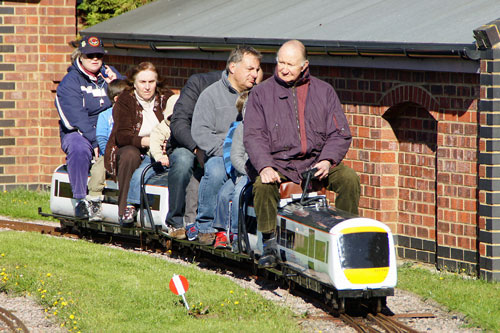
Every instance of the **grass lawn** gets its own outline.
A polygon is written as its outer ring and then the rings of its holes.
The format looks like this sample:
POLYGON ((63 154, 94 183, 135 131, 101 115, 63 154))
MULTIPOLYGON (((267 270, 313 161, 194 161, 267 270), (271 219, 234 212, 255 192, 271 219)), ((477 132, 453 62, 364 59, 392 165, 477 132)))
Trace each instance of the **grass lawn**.
POLYGON ((421 296, 425 299, 430 298, 445 306, 449 309, 455 311, 465 314, 471 325, 476 325, 488 331, 496 332, 500 332, 500 283, 496 282, 487 282, 483 280, 472 279, 467 276, 448 273, 434 273, 424 268, 420 268, 418 264, 413 265, 403 265, 398 270, 398 288, 408 290, 421 296))
POLYGON ((34 233, 8 231, 0 233, 0 289, 29 294, 44 305, 48 317, 55 317, 57 321, 72 331, 113 332, 241 332, 299 332, 299 326, 291 311, 263 298, 254 292, 240 287, 228 279, 213 273, 203 272, 195 267, 169 263, 163 259, 103 246, 80 240, 63 239, 34 233), (181 298, 170 291, 169 283, 174 273, 186 276, 190 285, 185 297, 196 313, 208 309, 207 313, 198 317, 188 315, 181 298))

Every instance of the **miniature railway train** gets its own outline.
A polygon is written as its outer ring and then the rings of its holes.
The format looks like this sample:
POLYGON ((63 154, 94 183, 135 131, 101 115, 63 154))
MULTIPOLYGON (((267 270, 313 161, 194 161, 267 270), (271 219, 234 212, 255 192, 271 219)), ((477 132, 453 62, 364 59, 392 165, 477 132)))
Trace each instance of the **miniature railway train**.
MULTIPOLYGON (((277 267, 264 269, 265 274, 271 273, 289 285, 296 284, 321 295, 326 304, 336 311, 345 312, 346 302, 360 300, 369 305, 372 312, 379 312, 385 304, 386 297, 393 295, 397 280, 396 259, 392 233, 387 226, 376 220, 354 216, 330 207, 324 194, 308 193, 304 190, 302 194, 282 199, 280 203, 276 225, 279 260, 277 267)), ((239 209, 239 221, 238 254, 226 249, 216 249, 212 246, 205 246, 195 241, 173 239, 165 231, 165 220, 168 210, 168 187, 165 175, 155 177, 147 184, 142 186, 142 203, 137 218, 136 226, 132 228, 121 227, 118 221, 118 209, 117 205, 118 187, 114 181, 106 181, 106 186, 103 192, 104 198, 102 206, 103 220, 98 222, 90 222, 86 219, 77 219, 74 214, 75 201, 72 197, 71 188, 65 164, 56 169, 53 175, 51 186, 50 204, 51 214, 40 212, 46 216, 52 216, 59 220, 63 229, 87 233, 96 233, 135 239, 151 243, 208 252, 214 255, 241 262, 247 262, 257 271, 257 262, 262 252, 262 238, 256 227, 256 220, 251 198, 251 188, 244 189, 239 209)))

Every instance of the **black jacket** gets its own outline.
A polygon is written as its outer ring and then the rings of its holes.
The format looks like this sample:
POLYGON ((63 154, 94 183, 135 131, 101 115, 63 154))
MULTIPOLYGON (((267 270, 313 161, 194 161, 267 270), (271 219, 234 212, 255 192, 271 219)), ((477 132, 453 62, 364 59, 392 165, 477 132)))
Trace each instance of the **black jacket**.
POLYGON ((191 135, 191 127, 193 114, 197 99, 203 90, 213 83, 221 79, 222 71, 217 71, 213 72, 192 74, 181 91, 179 98, 174 107, 170 125, 171 135, 169 142, 168 153, 171 153, 174 148, 183 147, 193 151, 197 146, 191 135))

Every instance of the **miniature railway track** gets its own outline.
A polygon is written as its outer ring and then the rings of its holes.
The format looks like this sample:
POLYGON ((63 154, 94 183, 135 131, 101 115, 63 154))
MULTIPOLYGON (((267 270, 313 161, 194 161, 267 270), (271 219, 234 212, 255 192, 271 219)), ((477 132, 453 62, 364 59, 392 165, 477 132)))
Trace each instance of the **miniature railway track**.
MULTIPOLYGON (((356 332, 365 333, 377 333, 381 332, 396 333, 417 333, 418 331, 398 321, 396 318, 387 316, 381 313, 374 315, 370 313, 360 317, 355 317, 345 314, 340 314, 340 319, 346 324, 356 330, 356 332)), ((433 314, 406 314, 405 317, 414 317, 418 318, 425 317, 433 317, 433 314)), ((399 318, 404 317, 400 315, 399 318)))
MULTIPOLYGON (((326 312, 325 315, 309 317, 305 320, 323 320, 335 322, 342 322, 359 332, 370 333, 386 332, 393 333, 414 333, 419 332, 398 321, 397 318, 427 318, 434 317, 434 314, 424 313, 419 313, 397 314, 392 316, 388 316, 380 313, 376 315, 366 312, 353 315, 328 311, 325 306, 321 306, 316 299, 306 296, 306 298, 320 306, 326 312)), ((0 228, 4 228, 21 231, 32 231, 62 237, 77 238, 81 236, 75 234, 69 233, 59 227, 19 221, 0 220, 0 228)), ((17 332, 28 332, 24 324, 7 310, 0 308, 0 331, 2 331, 1 321, 8 322, 13 324, 7 324, 9 328, 17 332), (16 319, 6 320, 3 318, 8 317, 16 319), (10 326, 17 324, 19 326, 10 326)), ((220 269, 226 266, 220 260, 212 261, 209 256, 205 258, 209 264, 211 263, 220 269)), ((126 239, 121 242, 122 246, 132 246, 131 240, 126 239)), ((229 270, 235 270, 234 264, 228 266, 233 266, 229 270)), ((302 294, 297 289, 295 293, 302 294)), ((140 248, 144 248, 141 243, 140 248)), ((253 276, 257 279, 259 277, 253 276)))
POLYGON ((39 232, 43 234, 47 234, 59 236, 63 235, 60 229, 61 228, 48 225, 44 225, 19 221, 3 220, 3 218, 0 222, 0 228, 4 228, 21 231, 32 231, 39 232))
POLYGON ((29 331, 28 329, 23 322, 10 311, 1 307, 0 308, 0 331, 4 331, 6 328, 8 331, 15 332, 24 332, 28 333, 29 331))

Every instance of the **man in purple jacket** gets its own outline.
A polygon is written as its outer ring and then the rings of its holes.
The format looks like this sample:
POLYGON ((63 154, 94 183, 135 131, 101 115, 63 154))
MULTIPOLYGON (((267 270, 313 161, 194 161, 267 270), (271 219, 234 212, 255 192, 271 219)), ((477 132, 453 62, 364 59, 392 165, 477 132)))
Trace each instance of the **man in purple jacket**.
POLYGON ((305 47, 300 41, 290 40, 283 44, 277 53, 277 66, 274 76, 253 88, 248 100, 244 123, 244 144, 252 164, 258 173, 253 186, 254 203, 258 226, 263 238, 263 253, 259 261, 260 267, 273 267, 276 263, 276 238, 275 233, 279 192, 279 184, 284 181, 300 182, 302 173, 312 168, 317 168, 315 175, 320 179, 328 178, 328 189, 337 192, 335 203, 337 208, 357 215, 360 192, 360 182, 356 172, 342 163, 352 141, 350 130, 339 100, 331 85, 310 75, 305 47))

